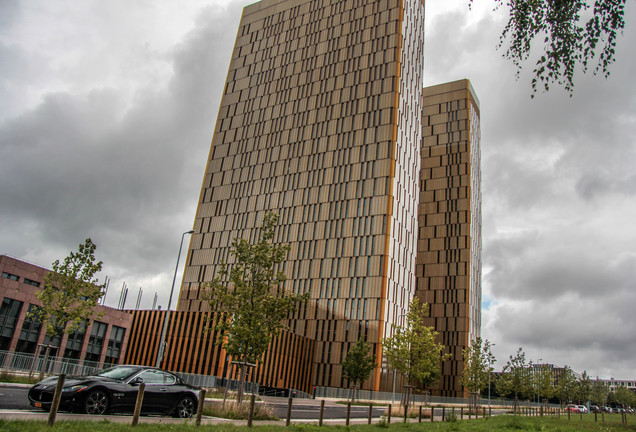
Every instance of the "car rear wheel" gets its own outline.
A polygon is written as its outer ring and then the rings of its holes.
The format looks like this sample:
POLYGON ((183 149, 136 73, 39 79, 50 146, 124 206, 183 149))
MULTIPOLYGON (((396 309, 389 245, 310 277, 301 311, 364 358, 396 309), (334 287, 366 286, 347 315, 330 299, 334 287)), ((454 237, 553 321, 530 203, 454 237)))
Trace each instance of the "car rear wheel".
POLYGON ((180 418, 190 418, 196 411, 195 403, 193 399, 189 396, 185 396, 180 399, 175 409, 174 416, 180 418))
POLYGON ((105 391, 97 389, 90 392, 87 396, 84 402, 84 413, 90 414, 101 415, 107 413, 110 404, 108 396, 105 391))

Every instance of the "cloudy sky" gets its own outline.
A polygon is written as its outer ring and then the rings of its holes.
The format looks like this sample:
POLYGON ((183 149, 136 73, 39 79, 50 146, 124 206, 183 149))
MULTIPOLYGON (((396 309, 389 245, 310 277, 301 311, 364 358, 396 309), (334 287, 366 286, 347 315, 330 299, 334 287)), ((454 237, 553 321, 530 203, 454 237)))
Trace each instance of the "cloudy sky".
MULTIPOLYGON (((143 290, 141 307, 151 308, 155 292, 165 309, 182 232, 191 229, 206 159, 241 10, 250 0, 127 1, 5 0, 0 7, 0 252, 48 267, 90 236, 98 246, 97 253, 111 282, 106 304, 116 306, 123 282, 129 287, 127 307, 134 307, 140 286, 143 290)), ((467 0, 428 0, 425 85, 469 77, 481 103, 483 200, 483 336, 494 343, 499 367, 521 346, 530 360, 570 366, 593 376, 636 379, 636 309, 636 58, 634 54, 636 4, 628 1, 627 28, 617 48, 617 59, 609 79, 579 75, 573 98, 558 89, 531 99, 528 72, 515 81, 515 69, 495 50, 505 14, 492 11, 492 0, 480 0, 473 11, 468 11, 467 0)))

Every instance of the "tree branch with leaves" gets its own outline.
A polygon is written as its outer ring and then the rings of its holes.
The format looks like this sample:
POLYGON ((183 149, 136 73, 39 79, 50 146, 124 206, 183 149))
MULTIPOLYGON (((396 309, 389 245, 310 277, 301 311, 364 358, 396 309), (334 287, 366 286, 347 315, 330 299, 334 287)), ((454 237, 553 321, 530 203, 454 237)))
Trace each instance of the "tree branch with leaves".
MULTIPOLYGON (((429 327, 424 324, 424 317, 428 316, 428 307, 426 303, 420 305, 419 300, 415 297, 410 303, 405 326, 397 326, 394 335, 383 339, 382 343, 385 355, 390 367, 400 372, 410 387, 425 389, 438 380, 441 375, 441 363, 452 356, 441 352, 446 348, 443 344, 435 342, 438 334, 433 327, 429 327)), ((407 409, 409 404, 409 391, 404 401, 407 409)))
MULTIPOLYGON (((537 52, 539 58, 534 61, 533 77, 531 82, 533 98, 539 88, 548 91, 553 84, 561 86, 572 96, 574 89, 574 80, 576 69, 580 68, 584 74, 591 70, 594 75, 600 74, 607 78, 610 73, 610 67, 615 61, 617 39, 622 33, 625 25, 624 14, 626 0, 495 0, 495 9, 506 7, 509 11, 509 19, 501 34, 498 48, 505 49, 504 56, 513 62, 516 67, 518 76, 524 64, 537 52)), ((474 0, 469 0, 471 7, 474 0)))
POLYGON ((342 364, 342 376, 352 384, 352 403, 355 399, 355 389, 356 385, 360 385, 369 378, 371 373, 376 368, 376 359, 375 355, 371 353, 371 344, 363 339, 359 339, 349 350, 345 359, 342 364))
POLYGON ((84 243, 80 244, 77 252, 71 252, 62 263, 57 259, 52 265, 52 270, 45 275, 42 288, 36 293, 36 297, 42 302, 42 306, 34 309, 30 315, 30 318, 40 321, 46 330, 47 335, 51 337, 65 333, 69 334, 75 332, 83 322, 87 322, 97 316, 94 310, 103 294, 103 284, 99 284, 95 276, 102 268, 102 261, 97 262, 94 255, 96 246, 89 237, 84 243))
POLYGON ((525 361, 525 354, 520 347, 514 356, 511 355, 508 361, 504 366, 497 382, 497 390, 502 395, 508 395, 512 394, 514 397, 514 412, 517 412, 519 396, 525 396, 531 394, 532 390, 532 375, 530 371, 532 364, 525 361))
POLYGON ((218 343, 223 346, 234 362, 239 364, 239 391, 237 400, 241 404, 243 388, 247 365, 255 365, 260 361, 272 338, 278 335, 285 326, 284 321, 295 308, 300 301, 306 301, 308 295, 296 295, 285 292, 283 285, 287 276, 280 270, 290 249, 287 244, 273 244, 275 228, 279 216, 269 211, 264 218, 257 244, 251 244, 245 239, 235 238, 230 249, 233 262, 223 265, 215 278, 203 286, 205 296, 213 313, 210 317, 209 329, 223 334, 226 338, 219 338, 218 343))
POLYGON ((479 392, 488 386, 489 375, 493 370, 493 366, 495 359, 491 349, 491 343, 487 340, 483 340, 478 336, 469 346, 465 348, 463 352, 464 362, 464 368, 462 376, 462 383, 472 395, 473 405, 474 410, 476 411, 479 392))

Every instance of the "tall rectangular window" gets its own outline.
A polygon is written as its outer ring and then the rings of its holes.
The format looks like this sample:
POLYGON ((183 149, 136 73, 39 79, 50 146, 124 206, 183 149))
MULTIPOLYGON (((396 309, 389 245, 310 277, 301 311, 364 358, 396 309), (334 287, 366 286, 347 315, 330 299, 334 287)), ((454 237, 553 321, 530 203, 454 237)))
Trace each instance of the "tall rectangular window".
POLYGON ((13 299, 5 297, 0 308, 0 350, 8 350, 15 331, 16 324, 20 313, 23 302, 13 299))
POLYGON ((125 333, 125 328, 113 326, 111 330, 110 338, 109 339, 106 354, 105 363, 117 364, 119 361, 121 355, 121 351, 125 333))
POLYGON ((30 314, 34 313, 34 311, 38 309, 37 305, 29 304, 26 316, 24 320, 16 348, 16 352, 29 353, 35 353, 36 351, 37 343, 42 326, 40 320, 30 318, 30 314))
POLYGON ((102 349, 104 343, 104 339, 107 328, 107 324, 98 321, 94 321, 92 329, 87 348, 86 356, 86 360, 95 362, 99 362, 102 349))
POLYGON ((68 335, 67 344, 64 353, 65 358, 79 359, 80 357, 82 347, 85 339, 86 331, 86 322, 82 321, 78 329, 73 333, 68 335))

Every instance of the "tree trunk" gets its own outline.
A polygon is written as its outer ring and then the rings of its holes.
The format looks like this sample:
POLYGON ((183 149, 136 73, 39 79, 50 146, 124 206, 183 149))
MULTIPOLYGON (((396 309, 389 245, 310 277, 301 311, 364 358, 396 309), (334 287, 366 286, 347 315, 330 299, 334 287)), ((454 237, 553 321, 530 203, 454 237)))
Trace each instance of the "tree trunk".
POLYGON ((246 366, 245 364, 241 364, 239 371, 239 384, 237 394, 237 404, 241 406, 243 395, 243 387, 245 379, 246 366))
MULTIPOLYGON (((232 375, 231 373, 233 365, 229 363, 227 369, 225 386, 223 402, 222 408, 225 409, 225 407, 227 399, 228 391, 229 387, 230 379, 232 375)), ((229 356, 227 359, 229 360, 229 356)))

